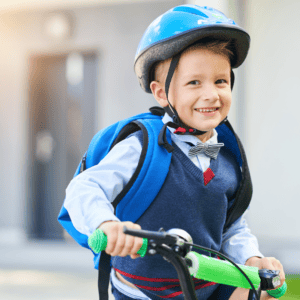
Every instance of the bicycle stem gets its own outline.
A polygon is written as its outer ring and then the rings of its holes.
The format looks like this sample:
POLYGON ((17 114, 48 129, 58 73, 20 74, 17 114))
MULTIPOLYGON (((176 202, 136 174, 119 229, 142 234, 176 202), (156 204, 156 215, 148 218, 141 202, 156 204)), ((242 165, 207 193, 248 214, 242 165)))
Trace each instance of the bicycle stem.
MULTIPOLYGON (((182 292, 185 300, 197 300, 194 285, 184 258, 181 257, 174 252, 171 248, 166 245, 162 244, 164 245, 159 245, 151 249, 155 249, 156 253, 162 255, 164 259, 165 259, 175 267, 179 280, 182 292)), ((151 246, 151 241, 150 244, 151 246)), ((154 252, 153 255, 155 254, 154 252)))

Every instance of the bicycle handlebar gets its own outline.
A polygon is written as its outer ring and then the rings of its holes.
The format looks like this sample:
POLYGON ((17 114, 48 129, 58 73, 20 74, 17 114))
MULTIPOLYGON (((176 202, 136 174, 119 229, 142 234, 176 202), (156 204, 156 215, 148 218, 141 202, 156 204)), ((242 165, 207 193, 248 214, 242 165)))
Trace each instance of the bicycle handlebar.
MULTIPOLYGON (((191 275, 196 278, 227 285, 249 289, 251 288, 250 284, 239 270, 233 265, 228 262, 203 255, 196 252, 189 252, 188 254, 184 253, 185 258, 191 275)), ((286 283, 279 288, 275 289, 269 289, 274 288, 280 284, 280 280, 278 275, 279 271, 265 270, 260 270, 256 267, 238 265, 249 278, 256 289, 260 287, 261 281, 269 290, 267 290, 268 294, 275 298, 278 298, 284 295, 287 289, 286 283)), ((127 229, 124 225, 124 233, 143 238, 143 245, 137 253, 142 257, 150 253, 148 242, 152 242, 169 245, 178 245, 178 240, 182 244, 183 240, 176 236, 163 232, 154 232, 142 230, 127 229)), ((105 251, 107 244, 107 238, 103 231, 98 229, 88 238, 88 243, 91 249, 96 253, 103 251, 105 251)), ((175 252, 177 252, 175 247, 175 252)))
MULTIPOLYGON (((102 251, 105 251, 107 246, 107 237, 102 230, 98 229, 96 230, 95 230, 93 234, 89 237, 88 242, 88 243, 90 247, 94 252, 98 254, 99 253, 102 251)), ((142 246, 137 253, 138 254, 142 257, 143 257, 146 255, 148 246, 148 239, 142 236, 139 237, 143 237, 143 244, 142 246)))

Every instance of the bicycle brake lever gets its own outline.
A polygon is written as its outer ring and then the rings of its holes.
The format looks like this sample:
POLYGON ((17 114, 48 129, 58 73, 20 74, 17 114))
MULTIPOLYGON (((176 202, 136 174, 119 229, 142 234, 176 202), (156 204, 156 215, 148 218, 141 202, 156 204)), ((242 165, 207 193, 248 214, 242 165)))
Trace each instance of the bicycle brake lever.
POLYGON ((127 234, 134 236, 143 238, 147 238, 149 240, 153 240, 158 241, 162 243, 170 244, 174 244, 176 243, 178 239, 176 236, 169 234, 165 232, 154 232, 143 230, 130 229, 125 226, 124 225, 123 231, 126 235, 127 234))
POLYGON ((261 289, 263 290, 267 290, 276 289, 280 284, 281 283, 279 273, 281 272, 278 270, 272 270, 266 269, 262 269, 260 270, 259 271, 259 276, 261 279, 261 289))

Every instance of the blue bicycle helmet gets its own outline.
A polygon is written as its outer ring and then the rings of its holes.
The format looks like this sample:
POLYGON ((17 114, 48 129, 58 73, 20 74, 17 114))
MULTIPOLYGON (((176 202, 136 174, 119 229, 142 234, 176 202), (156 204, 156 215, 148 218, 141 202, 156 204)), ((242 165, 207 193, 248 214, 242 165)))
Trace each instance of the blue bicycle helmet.
POLYGON ((233 20, 229 19, 221 12, 212 8, 206 6, 202 7, 195 5, 181 5, 171 9, 154 20, 149 26, 145 32, 139 44, 135 58, 134 69, 143 90, 151 94, 150 84, 153 79, 153 66, 158 62, 169 58, 181 52, 190 45, 204 38, 211 38, 221 40, 230 40, 232 45, 232 50, 234 54, 234 58, 231 62, 231 68, 237 68, 242 64, 246 57, 249 49, 250 41, 250 37, 246 31, 237 25, 233 20))

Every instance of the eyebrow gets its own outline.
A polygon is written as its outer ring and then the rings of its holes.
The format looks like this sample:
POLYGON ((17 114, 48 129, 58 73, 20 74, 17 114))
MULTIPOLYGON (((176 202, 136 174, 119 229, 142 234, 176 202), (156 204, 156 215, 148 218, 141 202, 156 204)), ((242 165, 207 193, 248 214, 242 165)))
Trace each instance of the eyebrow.
MULTIPOLYGON (((190 73, 192 74, 183 75, 183 80, 189 80, 193 78, 200 78, 203 77, 201 78, 205 77, 201 74, 199 73, 190 73)), ((226 76, 230 77, 230 73, 229 75, 226 71, 226 73, 221 72, 223 73, 219 73, 215 76, 218 77, 228 77, 226 76)))
POLYGON ((191 73, 186 75, 185 75, 182 77, 184 81, 185 80, 190 80, 192 78, 199 78, 204 76, 198 73, 191 73))

